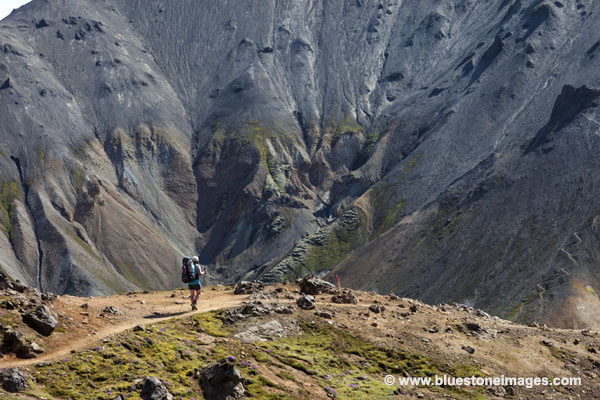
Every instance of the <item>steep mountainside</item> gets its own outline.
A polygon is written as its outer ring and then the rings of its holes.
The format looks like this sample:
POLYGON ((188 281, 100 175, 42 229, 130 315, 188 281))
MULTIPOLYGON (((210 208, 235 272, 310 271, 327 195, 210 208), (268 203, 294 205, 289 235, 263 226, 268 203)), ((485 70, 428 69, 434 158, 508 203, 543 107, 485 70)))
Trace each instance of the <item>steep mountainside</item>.
POLYGON ((0 22, 0 225, 0 264, 10 275, 49 291, 87 295, 176 286, 179 256, 197 251, 221 281, 258 278, 268 281, 288 280, 307 273, 338 274, 345 284, 381 292, 393 291, 430 302, 461 301, 516 320, 541 320, 560 326, 599 327, 600 302, 594 290, 599 277, 597 173, 600 144, 598 102, 600 38, 597 34, 599 5, 591 1, 490 0, 428 1, 377 0, 287 1, 35 0, 0 22))

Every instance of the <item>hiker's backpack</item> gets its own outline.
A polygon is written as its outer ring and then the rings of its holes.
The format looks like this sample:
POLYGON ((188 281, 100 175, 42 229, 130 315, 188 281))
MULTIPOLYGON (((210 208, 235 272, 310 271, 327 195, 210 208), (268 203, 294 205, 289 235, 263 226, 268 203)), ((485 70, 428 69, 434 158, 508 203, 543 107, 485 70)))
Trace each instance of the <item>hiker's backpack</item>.
POLYGON ((191 257, 183 257, 181 269, 182 275, 182 282, 187 283, 191 282, 197 279, 198 279, 198 275, 194 273, 194 267, 191 261, 191 257))

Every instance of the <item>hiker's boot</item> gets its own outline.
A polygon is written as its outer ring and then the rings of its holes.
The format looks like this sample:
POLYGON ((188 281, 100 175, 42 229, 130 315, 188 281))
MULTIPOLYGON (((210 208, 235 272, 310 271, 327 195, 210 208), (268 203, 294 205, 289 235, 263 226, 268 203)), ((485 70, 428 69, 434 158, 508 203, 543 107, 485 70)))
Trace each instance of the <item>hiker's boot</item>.
POLYGON ((192 310, 197 310, 198 309, 195 303, 193 303, 192 306, 192 310))

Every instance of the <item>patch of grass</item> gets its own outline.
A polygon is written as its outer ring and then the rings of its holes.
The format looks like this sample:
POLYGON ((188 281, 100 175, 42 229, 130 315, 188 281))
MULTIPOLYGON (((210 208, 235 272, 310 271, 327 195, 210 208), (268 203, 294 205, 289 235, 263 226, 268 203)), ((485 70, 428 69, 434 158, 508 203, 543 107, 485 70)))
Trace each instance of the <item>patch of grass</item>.
POLYGON ((83 186, 85 175, 84 177, 84 172, 82 169, 78 168, 73 168, 70 170, 71 174, 71 181, 77 193, 81 193, 83 186))
MULTIPOLYGON (((370 202, 374 211, 374 231, 369 240, 373 240, 392 227, 401 211, 406 206, 406 200, 402 199, 394 203, 392 202, 393 192, 390 184, 385 181, 381 181, 377 186, 368 192, 370 202)), ((394 185, 400 184, 415 167, 422 156, 422 153, 418 153, 411 159, 408 162, 401 174, 398 181, 394 185)))
POLYGON ((296 382, 296 380, 294 376, 287 371, 285 370, 280 370, 276 375, 280 378, 284 380, 288 380, 291 381, 296 382))
POLYGON ((332 120, 328 121, 327 127, 326 129, 330 132, 331 138, 330 144, 332 148, 342 136, 347 134, 352 135, 363 133, 364 131, 363 127, 354 119, 353 119, 351 115, 347 114, 343 121, 339 122, 332 120))
POLYGON ((585 289, 590 293, 596 296, 597 296, 597 294, 595 290, 590 286, 586 286, 585 289))
MULTIPOLYGON (((312 324, 301 320, 302 335, 279 339, 269 342, 264 342, 256 345, 261 349, 279 361, 316 380, 325 392, 327 386, 335 391, 338 399, 355 399, 386 398, 392 394, 394 388, 385 385, 380 376, 389 373, 408 373, 415 376, 431 376, 440 370, 432 361, 423 356, 411 354, 400 351, 378 347, 366 339, 325 324, 312 324), (363 377, 360 381, 359 376, 363 377)), ((283 370, 277 375, 283 379, 290 379, 283 370)))
POLYGON ((119 392, 129 398, 139 398, 140 389, 131 384, 137 379, 142 379, 147 376, 157 376, 166 384, 175 398, 191 399, 200 397, 190 380, 194 370, 208 364, 211 358, 209 352, 197 342, 196 337, 199 328, 193 319, 176 321, 168 321, 157 324, 145 331, 137 332, 128 331, 114 337, 108 342, 84 352, 68 356, 62 360, 48 364, 37 365, 32 373, 37 383, 52 396, 60 398, 81 399, 113 399, 119 392))
MULTIPOLYGON (((348 211, 346 215, 341 217, 332 225, 331 229, 323 243, 318 244, 312 243, 309 247, 307 252, 301 262, 303 268, 309 272, 314 273, 329 269, 341 262, 354 247, 359 239, 361 221, 367 218, 360 217, 364 212, 357 208, 348 211)), ((303 270, 295 271, 299 278, 303 270)))
POLYGON ((193 317, 193 318, 201 329, 202 329, 208 334, 212 336, 219 337, 228 337, 233 333, 233 328, 223 325, 222 318, 224 311, 220 310, 205 313, 199 314, 193 317))
POLYGON ((20 186, 17 181, 11 180, 13 181, 4 181, 0 182, 0 226, 8 235, 11 240, 13 239, 12 217, 16 209, 15 202, 23 199, 23 194, 20 186))

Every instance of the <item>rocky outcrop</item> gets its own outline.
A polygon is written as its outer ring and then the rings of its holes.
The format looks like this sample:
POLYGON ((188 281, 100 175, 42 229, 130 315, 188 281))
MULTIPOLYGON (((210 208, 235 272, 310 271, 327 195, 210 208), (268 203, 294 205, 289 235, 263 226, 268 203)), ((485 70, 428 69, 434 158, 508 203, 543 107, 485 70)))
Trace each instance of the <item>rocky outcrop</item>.
POLYGON ((311 310, 316 308, 316 304, 315 299, 313 296, 309 295, 304 295, 299 298, 296 301, 297 306, 302 309, 307 310, 311 310))
POLYGON ((23 319, 30 327, 34 329, 41 334, 45 336, 50 336, 58 324, 55 314, 45 305, 41 305, 34 311, 27 313, 23 315, 23 319))
POLYGON ((351 290, 347 289, 341 289, 343 290, 338 290, 332 297, 331 301, 334 303, 343 304, 358 304, 359 300, 358 299, 351 290))
POLYGON ((235 295, 246 294, 253 294, 262 291, 264 288, 264 283, 257 281, 247 282, 249 281, 243 281, 235 285, 234 292, 235 295))
POLYGON ((42 351, 37 344, 33 343, 30 344, 24 339, 22 334, 12 329, 7 329, 2 334, 2 342, 0 350, 4 354, 15 354, 18 358, 27 359, 34 358, 37 356, 34 354, 42 351))
POLYGON ((300 292, 304 294, 313 295, 321 294, 326 293, 333 293, 337 290, 334 285, 321 279, 316 278, 312 275, 304 277, 300 283, 300 292))
POLYGON ((5 368, 0 373, 0 381, 3 389, 11 393, 16 393, 24 390, 30 387, 27 378, 19 369, 15 368, 5 368))
POLYGON ((208 400, 226 400, 239 399, 243 397, 245 393, 244 383, 245 381, 240 371, 231 363, 225 360, 210 365, 201 371, 199 380, 204 398, 208 400))
POLYGON ((142 400, 173 400, 173 396, 166 387, 158 378, 154 377, 147 377, 144 381, 143 387, 140 396, 142 400))

